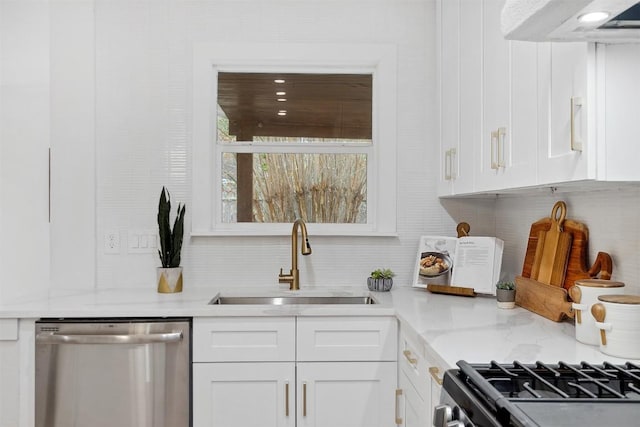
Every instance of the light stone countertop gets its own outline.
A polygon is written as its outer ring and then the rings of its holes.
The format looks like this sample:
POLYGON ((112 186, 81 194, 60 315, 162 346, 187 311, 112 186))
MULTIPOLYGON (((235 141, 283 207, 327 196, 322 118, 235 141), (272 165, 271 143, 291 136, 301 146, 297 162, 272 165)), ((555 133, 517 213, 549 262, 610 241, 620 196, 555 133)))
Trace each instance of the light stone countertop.
POLYGON ((506 310, 497 308, 495 299, 488 297, 463 297, 433 294, 421 289, 396 286, 391 292, 369 293, 366 287, 327 287, 307 288, 300 291, 260 288, 219 289, 215 288, 188 289, 178 294, 159 294, 153 289, 108 289, 89 292, 75 291, 58 292, 46 298, 24 299, 20 302, 0 305, 0 318, 117 317, 279 316, 396 316, 404 327, 410 327, 423 341, 425 351, 446 367, 455 367, 455 362, 462 359, 472 363, 487 363, 492 360, 504 363, 518 361, 529 364, 538 361, 555 363, 561 360, 568 363, 588 362, 599 363, 606 361, 621 363, 625 360, 602 354, 597 347, 578 343, 574 338, 574 325, 570 322, 553 322, 521 308, 506 310), (220 293, 226 295, 280 296, 297 295, 373 296, 379 304, 364 305, 216 306, 207 303, 220 293))

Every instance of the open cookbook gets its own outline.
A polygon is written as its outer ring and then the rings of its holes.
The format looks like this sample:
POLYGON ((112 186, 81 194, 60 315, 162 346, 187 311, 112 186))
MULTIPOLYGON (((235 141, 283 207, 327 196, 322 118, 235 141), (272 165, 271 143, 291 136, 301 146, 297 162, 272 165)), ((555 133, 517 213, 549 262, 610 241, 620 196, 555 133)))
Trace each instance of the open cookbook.
POLYGON ((434 236, 420 236, 417 258, 415 264, 414 287, 426 288, 428 284, 446 285, 471 288, 477 293, 495 295, 495 285, 500 277, 504 242, 500 239, 494 237, 472 236, 457 237, 434 236))

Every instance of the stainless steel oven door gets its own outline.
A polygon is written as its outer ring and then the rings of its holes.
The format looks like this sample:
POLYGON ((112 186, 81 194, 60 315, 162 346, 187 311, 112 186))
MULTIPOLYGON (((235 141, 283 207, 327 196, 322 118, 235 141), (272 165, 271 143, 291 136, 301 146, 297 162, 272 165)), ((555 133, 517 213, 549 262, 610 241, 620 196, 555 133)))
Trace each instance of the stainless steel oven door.
POLYGON ((80 323, 65 321, 41 321, 36 323, 36 408, 35 427, 189 427, 190 421, 190 321, 143 321, 122 319, 117 321, 104 320, 100 321, 84 320, 80 323))

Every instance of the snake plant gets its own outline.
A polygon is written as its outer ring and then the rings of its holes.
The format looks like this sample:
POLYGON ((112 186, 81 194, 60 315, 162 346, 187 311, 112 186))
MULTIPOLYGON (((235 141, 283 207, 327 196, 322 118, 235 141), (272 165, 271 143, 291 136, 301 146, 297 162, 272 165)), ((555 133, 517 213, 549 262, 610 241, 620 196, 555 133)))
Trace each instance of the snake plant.
POLYGON ((170 216, 171 206, 169 193, 164 186, 160 196, 157 219, 159 228, 160 244, 159 255, 163 267, 168 268, 179 267, 181 259, 180 256, 183 238, 185 206, 178 204, 177 213, 172 231, 170 224, 170 216))

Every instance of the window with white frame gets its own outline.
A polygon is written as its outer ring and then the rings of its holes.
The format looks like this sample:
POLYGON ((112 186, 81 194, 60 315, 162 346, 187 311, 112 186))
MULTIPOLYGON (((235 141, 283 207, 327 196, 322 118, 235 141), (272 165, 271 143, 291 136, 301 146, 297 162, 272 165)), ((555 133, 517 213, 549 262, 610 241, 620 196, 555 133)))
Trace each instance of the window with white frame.
POLYGON ((299 217, 312 225, 313 234, 342 235, 395 235, 395 157, 395 47, 386 45, 273 45, 241 44, 199 44, 194 51, 193 211, 192 235, 236 234, 241 235, 283 234, 290 232, 290 223, 299 217))

